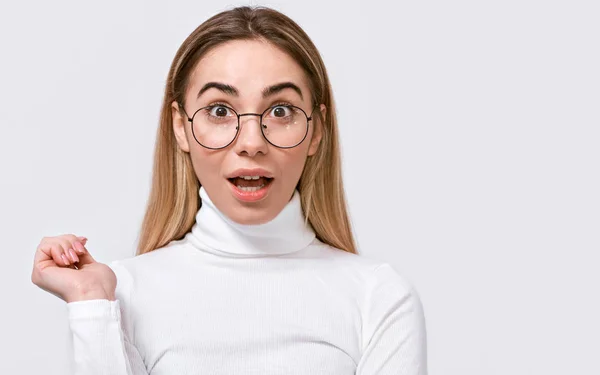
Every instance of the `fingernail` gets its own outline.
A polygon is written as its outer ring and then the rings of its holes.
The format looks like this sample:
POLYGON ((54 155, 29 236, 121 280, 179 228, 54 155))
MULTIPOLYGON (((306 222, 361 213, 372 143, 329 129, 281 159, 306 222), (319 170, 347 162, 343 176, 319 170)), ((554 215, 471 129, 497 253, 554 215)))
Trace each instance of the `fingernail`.
POLYGON ((79 260, 76 254, 73 249, 69 249, 69 253, 73 262, 78 262, 79 260))
POLYGON ((70 263, 66 257, 64 253, 60 255, 62 256, 61 257, 63 261, 65 264, 66 265, 68 266, 70 263))
POLYGON ((74 246, 77 250, 78 251, 83 254, 85 251, 83 246, 80 242, 76 241, 74 245, 74 246))

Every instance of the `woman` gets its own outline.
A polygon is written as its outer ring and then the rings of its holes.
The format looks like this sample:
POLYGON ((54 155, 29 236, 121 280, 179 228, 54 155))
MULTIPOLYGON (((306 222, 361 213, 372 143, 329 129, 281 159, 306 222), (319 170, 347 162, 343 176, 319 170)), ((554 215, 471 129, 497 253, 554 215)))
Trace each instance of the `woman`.
POLYGON ((36 252, 32 282, 67 301, 77 374, 407 374, 426 374, 426 338, 423 311, 417 291, 388 264, 358 255, 349 224, 342 184, 335 108, 326 69, 315 46, 299 26, 283 14, 265 7, 239 7, 213 16, 194 31, 178 50, 168 75, 157 140, 151 194, 142 227, 137 256, 105 265, 95 261, 85 246, 87 238, 71 235, 43 238, 36 252))

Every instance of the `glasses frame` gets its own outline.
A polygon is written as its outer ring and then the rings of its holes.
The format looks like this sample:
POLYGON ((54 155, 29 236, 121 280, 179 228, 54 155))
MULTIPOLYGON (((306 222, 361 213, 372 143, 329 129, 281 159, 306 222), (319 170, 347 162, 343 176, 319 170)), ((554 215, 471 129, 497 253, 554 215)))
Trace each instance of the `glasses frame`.
POLYGON ((319 105, 314 106, 309 117, 302 108, 293 105, 285 104, 281 104, 270 106, 261 113, 245 113, 239 114, 232 108, 226 105, 220 104, 216 104, 205 106, 196 110, 191 117, 187 113, 181 103, 178 103, 183 112, 186 116, 191 128, 194 138, 198 144, 208 149, 217 150, 225 148, 232 144, 237 138, 240 132, 241 124, 240 118, 243 116, 259 116, 260 118, 259 122, 262 136, 267 142, 275 147, 283 149, 287 149, 296 147, 302 143, 303 143, 307 136, 313 116, 314 111, 319 105), (232 140, 224 146, 220 147, 209 147, 201 143, 196 137, 194 131, 193 120, 197 113, 204 109, 210 108, 214 108, 217 107, 225 107, 232 111, 237 117, 236 133, 232 140), (305 133, 302 139, 296 144, 292 146, 280 146, 273 143, 268 139, 264 132, 266 125, 263 124, 263 116, 270 110, 279 107, 291 107, 300 110, 305 115, 307 124, 305 133))

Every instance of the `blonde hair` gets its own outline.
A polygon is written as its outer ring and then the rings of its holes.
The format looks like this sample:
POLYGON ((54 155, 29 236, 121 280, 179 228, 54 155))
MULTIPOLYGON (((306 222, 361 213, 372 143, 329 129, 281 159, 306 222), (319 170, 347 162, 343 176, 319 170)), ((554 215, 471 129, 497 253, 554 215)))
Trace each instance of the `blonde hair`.
POLYGON ((303 211, 306 219, 313 228, 319 240, 334 247, 358 255, 348 216, 342 181, 340 153, 335 105, 328 76, 320 54, 306 33, 292 19, 277 11, 263 6, 242 6, 216 14, 207 20, 192 32, 179 48, 169 70, 161 112, 156 142, 151 190, 141 228, 137 251, 138 255, 163 247, 173 240, 180 240, 195 224, 195 217, 202 203, 198 193, 200 185, 193 168, 189 154, 179 148, 174 135, 172 123, 171 102, 176 101, 184 106, 184 98, 190 75, 198 62, 207 51, 222 43, 233 40, 265 40, 285 51, 300 64, 307 76, 312 95, 312 103, 324 103, 327 109, 324 119, 320 111, 315 111, 323 130, 321 142, 316 154, 308 157, 297 187, 300 193, 303 211))

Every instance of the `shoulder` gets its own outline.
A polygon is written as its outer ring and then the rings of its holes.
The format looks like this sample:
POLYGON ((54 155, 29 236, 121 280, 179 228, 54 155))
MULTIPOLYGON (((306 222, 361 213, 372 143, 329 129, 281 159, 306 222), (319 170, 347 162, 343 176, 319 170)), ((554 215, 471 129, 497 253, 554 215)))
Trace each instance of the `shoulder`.
POLYGON ((327 261, 331 262, 348 269, 352 269, 364 274, 365 280, 370 286, 374 287, 378 285, 395 285, 397 289, 407 292, 414 289, 412 282, 399 272, 388 262, 368 256, 348 252, 327 244, 315 239, 311 245, 313 254, 318 254, 319 258, 323 258, 327 261))
POLYGON ((107 264, 113 271, 117 277, 117 282, 123 287, 127 287, 135 281, 147 276, 152 278, 156 278, 156 271, 162 272, 170 268, 176 268, 176 263, 182 261, 181 255, 187 250, 182 241, 173 241, 162 247, 146 253, 112 261, 107 264))
POLYGON ((365 310, 373 312, 384 312, 390 309, 402 309, 413 310, 417 313, 421 313, 422 308, 421 297, 413 282, 400 272, 391 264, 387 262, 379 262, 370 272, 366 285, 366 291, 364 299, 365 310))
POLYGON ((381 262, 375 266, 371 272, 371 276, 369 281, 371 292, 376 292, 381 293, 382 290, 392 293, 395 295, 405 297, 419 298, 418 293, 412 281, 402 274, 393 266, 387 262, 381 262))
MULTIPOLYGON (((412 282, 399 272, 390 264, 386 262, 382 262, 372 270, 366 289, 363 301, 364 335, 365 340, 370 340, 374 335, 378 335, 387 329, 397 330, 399 334, 409 334, 417 338, 421 342, 425 342, 425 315, 420 295, 412 282)), ((363 346, 368 343, 364 341, 363 346)))
POLYGON ((371 257, 360 254, 356 254, 345 251, 329 245, 315 239, 312 245, 314 254, 318 254, 319 258, 324 258, 327 264, 334 264, 333 268, 345 270, 355 275, 364 294, 363 301, 367 304, 376 304, 386 300, 398 300, 410 299, 420 303, 420 297, 412 281, 396 269, 391 263, 371 257))
POLYGON ((117 298, 124 309, 129 310, 136 305, 135 301, 139 299, 140 292, 144 290, 148 290, 148 285, 155 285, 165 279, 165 273, 174 272, 179 268, 177 263, 186 262, 183 256, 187 250, 181 241, 172 241, 165 246, 143 254, 115 260, 107 263, 116 276, 117 282, 115 293, 117 298))
POLYGON ((389 262, 358 254, 350 253, 316 240, 313 245, 317 247, 320 254, 325 258, 359 274, 363 293, 362 302, 362 307, 366 317, 382 317, 393 309, 405 309, 413 311, 417 318, 422 317, 422 304, 420 295, 413 282, 389 262))
POLYGON ((310 252, 307 253, 307 256, 311 256, 318 257, 326 263, 331 263, 337 266, 367 274, 381 264, 382 262, 374 258, 365 256, 361 254, 356 254, 335 247, 325 243, 316 238, 315 238, 310 247, 310 252))

